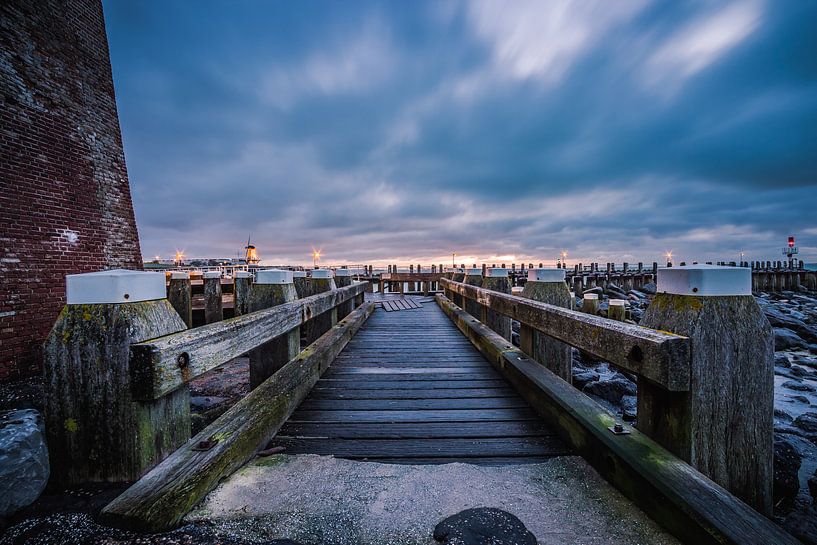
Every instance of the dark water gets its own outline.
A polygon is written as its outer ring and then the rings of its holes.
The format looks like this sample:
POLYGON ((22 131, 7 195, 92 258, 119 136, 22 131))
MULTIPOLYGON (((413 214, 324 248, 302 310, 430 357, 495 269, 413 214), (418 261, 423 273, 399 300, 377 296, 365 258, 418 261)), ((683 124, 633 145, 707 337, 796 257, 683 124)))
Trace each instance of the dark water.
POLYGON ((807 270, 817 271, 817 263, 808 263, 804 264, 804 266, 807 270))

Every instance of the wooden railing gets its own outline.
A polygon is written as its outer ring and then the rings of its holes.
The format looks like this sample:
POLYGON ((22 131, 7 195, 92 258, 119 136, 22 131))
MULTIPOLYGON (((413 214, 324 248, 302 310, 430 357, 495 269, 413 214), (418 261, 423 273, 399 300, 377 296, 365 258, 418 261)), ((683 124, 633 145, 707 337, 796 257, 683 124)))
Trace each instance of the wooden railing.
MULTIPOLYGON (((773 339, 771 328, 751 295, 699 297, 658 293, 641 323, 652 327, 632 325, 472 285, 474 276, 466 277, 466 283, 445 279, 441 280, 446 296, 476 319, 487 323, 485 318, 490 312, 503 315, 546 336, 589 353, 638 376, 638 426, 643 433, 763 513, 771 513, 772 451, 773 339)), ((506 337, 506 348, 514 349, 506 337)), ((570 381, 569 370, 563 378, 570 381)), ((750 282, 747 270, 746 283, 750 282)))
POLYGON ((134 398, 140 400, 152 400, 167 394, 196 377, 275 338, 279 337, 314 318, 361 296, 365 288, 363 283, 356 283, 348 286, 233 318, 131 345, 131 385, 134 398))
POLYGON ((441 284, 449 294, 454 293, 475 301, 481 306, 506 316, 545 334, 648 379, 670 391, 688 391, 690 383, 690 342, 686 337, 607 319, 516 296, 443 279, 441 284))

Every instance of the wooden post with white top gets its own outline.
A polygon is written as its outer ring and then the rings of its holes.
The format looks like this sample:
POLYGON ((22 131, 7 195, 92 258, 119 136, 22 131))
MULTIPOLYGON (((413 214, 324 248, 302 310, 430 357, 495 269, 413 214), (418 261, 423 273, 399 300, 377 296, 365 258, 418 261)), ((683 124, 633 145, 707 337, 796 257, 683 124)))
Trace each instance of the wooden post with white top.
POLYGON ((204 285, 204 319, 206 324, 222 321, 223 317, 221 275, 221 271, 209 271, 204 273, 203 277, 204 285))
MULTIPOLYGON (((572 383, 572 366, 571 347, 521 323, 520 328, 520 349, 568 383, 572 383)), ((565 308, 572 308, 573 300, 565 280, 565 269, 528 269, 527 281, 522 291, 521 296, 537 301, 554 305, 565 308)))
POLYGON ((751 293, 751 271, 745 268, 696 265, 657 270, 657 294, 646 311, 640 325, 689 337, 692 349, 689 392, 669 392, 640 377, 638 384, 638 427, 652 438, 762 513, 772 515, 773 453, 773 383, 774 339, 771 326, 751 293))
MULTIPOLYGON (((346 287, 352 285, 352 278, 349 269, 342 268, 335 271, 334 281, 337 288, 346 287)), ((356 301, 352 299, 344 303, 337 308, 337 320, 341 320, 354 310, 356 301)))
POLYGON ((234 284, 233 290, 234 298, 234 316, 238 316, 246 314, 250 312, 249 305, 250 287, 252 283, 253 277, 252 273, 245 271, 236 271, 233 278, 234 284))
MULTIPOLYGON (((336 324, 338 320, 337 307, 330 310, 319 315, 311 318, 304 326, 306 340, 307 345, 311 344, 325 333, 336 324)), ((311 276, 307 278, 308 290, 307 288, 308 295, 313 295, 330 291, 336 289, 336 285, 331 270, 325 269, 316 269, 311 271, 311 276)))
MULTIPOLYGON (((485 311, 485 307, 472 299, 464 298, 464 310, 480 321, 485 323, 486 319, 485 311)), ((473 267, 471 268, 465 269, 463 282, 468 285, 479 287, 481 287, 483 278, 482 269, 473 267)))
MULTIPOLYGON (((507 269, 503 267, 487 269, 487 276, 483 277, 482 284, 483 288, 507 294, 511 294, 511 287, 507 269)), ((511 320, 510 318, 495 311, 486 308, 485 315, 485 324, 494 331, 510 342, 511 340, 511 320)))
MULTIPOLYGON (((252 350, 248 354, 250 361, 250 388, 254 389, 263 382, 300 352, 300 328, 296 327, 285 334, 270 341, 252 350)), ((286 270, 266 269, 257 271, 257 279, 250 287, 248 307, 250 313, 297 300, 298 296, 294 285, 292 271, 286 270)))
POLYGON ((47 442, 49 450, 51 482, 61 487, 87 482, 120 482, 136 480, 190 438, 190 399, 188 386, 184 385, 157 400, 136 402, 131 394, 130 344, 186 330, 185 323, 166 298, 164 273, 121 270, 112 270, 66 276, 67 304, 61 312, 44 345, 44 396, 47 442))
POLYGON ((187 272, 181 271, 172 271, 170 275, 167 297, 169 302, 181 317, 187 328, 192 328, 192 292, 190 276, 187 272))

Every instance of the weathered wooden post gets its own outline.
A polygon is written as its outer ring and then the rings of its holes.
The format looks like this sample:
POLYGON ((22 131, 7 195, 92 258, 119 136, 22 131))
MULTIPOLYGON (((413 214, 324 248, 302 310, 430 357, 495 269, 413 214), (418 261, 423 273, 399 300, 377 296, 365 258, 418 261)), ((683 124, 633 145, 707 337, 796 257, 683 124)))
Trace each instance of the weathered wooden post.
MULTIPOLYGON (((334 280, 337 288, 346 287, 352 285, 352 278, 349 269, 345 269, 341 268, 336 270, 334 280)), ((350 300, 342 304, 337 307, 337 320, 341 320, 346 317, 349 313, 353 311, 355 307, 355 303, 354 299, 350 299, 350 300)))
MULTIPOLYGON (((484 323, 486 320, 484 313, 485 308, 475 300, 466 297, 462 297, 464 306, 463 307, 466 312, 478 320, 484 323)), ((483 278, 481 269, 477 268, 469 268, 465 270, 463 282, 467 285, 481 287, 483 278)))
POLYGON ((170 277, 167 298, 171 305, 181 317, 187 328, 192 328, 192 291, 190 278, 188 272, 178 271, 172 271, 170 277))
MULTIPOLYGON (((511 294, 511 287, 507 268, 494 268, 488 269, 488 274, 482 281, 482 287, 491 290, 507 294, 511 294)), ((508 341, 511 341, 511 318, 501 314, 486 307, 485 312, 485 324, 508 341)))
POLYGON ((217 322, 224 320, 223 319, 221 276, 221 271, 209 271, 204 273, 204 312, 205 324, 217 322))
MULTIPOLYGON (((544 334, 520 322, 520 348, 532 358, 569 383, 572 383, 572 368, 571 347, 544 334)), ((529 269, 526 283, 520 296, 565 308, 572 308, 573 300, 565 280, 565 269, 545 269, 529 269)))
POLYGON ((610 299, 608 303, 608 318, 613 320, 620 321, 624 321, 626 318, 626 301, 622 299, 610 299))
POLYGON ((234 315, 238 316, 246 314, 250 312, 249 307, 250 286, 252 282, 253 274, 247 271, 236 271, 233 278, 234 284, 233 292, 234 296, 234 315))
POLYGON ((305 298, 313 293, 309 293, 310 285, 305 271, 292 271, 293 275, 293 282, 298 298, 305 298))
MULTIPOLYGON (((254 389, 289 361, 298 355, 300 351, 300 328, 296 327, 285 334, 270 341, 249 352, 250 366, 250 388, 254 389)), ((297 300, 298 296, 293 281, 293 271, 272 269, 258 270, 256 281, 250 286, 248 307, 250 313, 297 300)))
POLYGON ((185 385, 155 401, 135 401, 131 395, 130 344, 185 330, 185 323, 165 297, 165 275, 161 273, 119 270, 66 276, 67 301, 44 345, 45 410, 47 441, 50 457, 52 483, 65 486, 88 482, 119 482, 136 480, 190 438, 189 390, 185 385))
POLYGON ((599 308, 599 299, 598 294, 594 293, 583 293, 582 311, 589 314, 597 315, 599 308))
POLYGON ((573 276, 573 289, 576 296, 581 297, 583 294, 583 281, 584 279, 582 273, 573 276))
POLYGON ((658 275, 658 293, 645 313, 641 325, 686 336, 691 339, 691 365, 689 392, 669 392, 640 377, 638 384, 638 427, 669 450, 764 514, 770 515, 772 510, 773 457, 773 379, 774 339, 771 326, 751 293, 750 273, 749 269, 700 265, 684 268, 660 269, 658 275))
MULTIPOLYGON (((325 333, 336 324, 338 320, 337 307, 314 317, 306 323, 304 327, 306 335, 306 340, 307 344, 311 344, 325 333)), ((330 291, 336 289, 336 285, 330 270, 326 269, 316 269, 311 272, 311 277, 308 278, 308 295, 313 295, 330 291)))

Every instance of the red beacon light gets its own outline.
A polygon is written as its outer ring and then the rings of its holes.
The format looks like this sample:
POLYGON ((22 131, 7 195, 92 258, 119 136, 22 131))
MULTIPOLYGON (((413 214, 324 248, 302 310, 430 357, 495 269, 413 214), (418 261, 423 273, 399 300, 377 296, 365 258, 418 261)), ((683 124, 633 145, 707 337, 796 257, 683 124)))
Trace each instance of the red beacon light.
POLYGON ((795 245, 795 237, 793 236, 789 236, 788 239, 788 246, 789 248, 793 248, 795 245))

